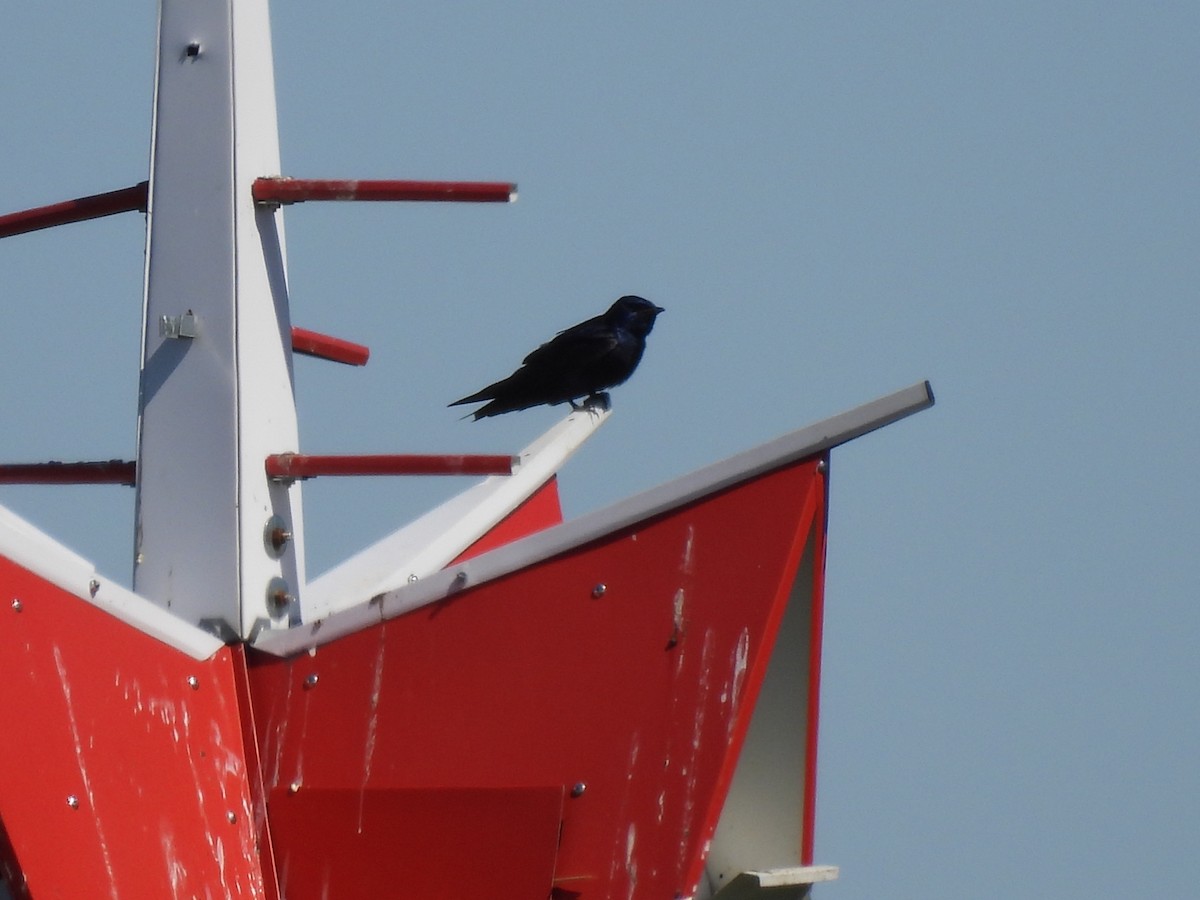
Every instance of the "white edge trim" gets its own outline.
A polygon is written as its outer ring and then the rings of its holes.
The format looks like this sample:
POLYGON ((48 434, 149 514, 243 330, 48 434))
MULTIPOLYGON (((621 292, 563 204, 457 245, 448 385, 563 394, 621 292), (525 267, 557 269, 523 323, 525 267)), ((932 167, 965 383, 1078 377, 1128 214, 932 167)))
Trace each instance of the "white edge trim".
POLYGON ((142 632, 163 642, 197 660, 208 659, 225 644, 220 639, 185 621, 148 600, 97 574, 94 565, 5 507, 0 506, 0 554, 66 592, 99 608, 142 632))
POLYGON ((434 575, 452 561, 546 483, 596 430, 606 421, 611 412, 597 409, 573 412, 520 452, 512 475, 491 476, 331 568, 308 584, 301 594, 304 622, 319 620, 360 603, 364 600, 434 575))
POLYGON ((571 549, 759 475, 815 455, 932 406, 935 401, 929 383, 924 381, 840 414, 805 427, 584 516, 534 534, 438 572, 427 578, 372 597, 362 597, 358 603, 322 620, 279 631, 264 632, 251 643, 260 650, 280 656, 292 655, 425 605, 563 553, 571 549))

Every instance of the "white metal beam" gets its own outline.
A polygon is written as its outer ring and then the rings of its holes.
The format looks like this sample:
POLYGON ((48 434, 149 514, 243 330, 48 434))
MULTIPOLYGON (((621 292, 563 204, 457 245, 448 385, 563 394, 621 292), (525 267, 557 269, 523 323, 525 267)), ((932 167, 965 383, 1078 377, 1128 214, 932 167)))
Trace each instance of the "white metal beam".
POLYGON ((801 429, 621 501, 606 508, 537 533, 442 570, 428 578, 392 590, 379 597, 361 596, 353 604, 326 618, 289 629, 259 635, 253 642, 258 648, 284 657, 447 597, 456 592, 508 574, 600 538, 612 532, 676 508, 749 479, 825 451, 932 406, 934 399, 928 381, 920 383, 801 429))

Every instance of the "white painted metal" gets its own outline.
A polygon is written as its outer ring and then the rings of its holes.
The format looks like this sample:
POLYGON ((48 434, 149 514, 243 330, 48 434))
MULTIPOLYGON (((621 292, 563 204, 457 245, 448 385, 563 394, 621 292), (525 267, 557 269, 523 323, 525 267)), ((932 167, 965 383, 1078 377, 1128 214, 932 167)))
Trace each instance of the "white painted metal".
POLYGON ((717 900, 785 900, 809 896, 811 884, 836 880, 839 874, 838 866, 817 865, 744 872, 712 897, 717 900))
MULTIPOLYGON (((0 506, 0 555, 8 559, 75 597, 97 606, 116 618, 196 659, 206 659, 223 646, 222 641, 197 627, 184 622, 142 597, 99 575, 92 564, 5 507, 0 506)), ((22 597, 4 597, 5 604, 22 597)))
POLYGON ((360 603, 364 599, 424 579, 442 569, 546 483, 593 433, 606 421, 611 412, 599 409, 573 412, 521 452, 518 465, 511 475, 491 476, 334 567, 309 583, 304 592, 304 619, 311 622, 360 603))
POLYGON ((299 485, 269 484, 263 467, 266 455, 298 449, 290 360, 290 332, 281 210, 254 206, 250 186, 255 177, 280 173, 267 0, 161 0, 151 166, 139 424, 134 589, 182 619, 241 638, 264 625, 282 626, 300 619, 295 603, 278 610, 267 599, 272 578, 284 578, 293 594, 303 581, 299 485), (278 560, 267 550, 262 533, 270 515, 278 514, 296 537, 278 560), (159 321, 184 316, 193 313, 195 337, 160 334, 159 321))
POLYGON ((366 594, 342 611, 303 626, 259 635, 253 643, 260 649, 282 656, 290 655, 446 597, 457 591, 489 581, 568 551, 620 529, 668 511, 764 473, 817 454, 931 406, 934 401, 928 381, 920 383, 806 427, 585 516, 535 534, 440 571, 425 579, 390 591, 377 598, 366 594))

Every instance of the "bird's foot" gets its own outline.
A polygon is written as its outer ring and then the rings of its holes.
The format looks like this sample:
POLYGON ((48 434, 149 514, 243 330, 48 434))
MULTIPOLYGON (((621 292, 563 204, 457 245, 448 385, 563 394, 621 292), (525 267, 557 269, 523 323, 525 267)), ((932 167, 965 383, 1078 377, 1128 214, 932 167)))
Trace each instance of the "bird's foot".
POLYGON ((611 400, 610 395, 606 392, 597 392, 589 395, 578 407, 573 401, 572 405, 575 410, 585 410, 590 412, 607 411, 611 409, 611 400))

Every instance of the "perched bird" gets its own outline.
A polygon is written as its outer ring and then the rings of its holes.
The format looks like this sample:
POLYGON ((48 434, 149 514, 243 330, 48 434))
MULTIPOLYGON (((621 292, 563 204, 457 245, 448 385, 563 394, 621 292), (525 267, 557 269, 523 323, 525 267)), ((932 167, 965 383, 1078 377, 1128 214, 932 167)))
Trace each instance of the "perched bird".
POLYGON ((620 298, 604 313, 565 330, 526 356, 521 366, 512 375, 448 405, 453 406, 483 401, 491 401, 473 413, 474 420, 544 404, 550 405, 568 402, 577 410, 576 398, 587 398, 585 405, 607 404, 608 397, 602 392, 627 380, 637 367, 645 349, 645 340, 662 308, 638 296, 628 295, 620 298))

